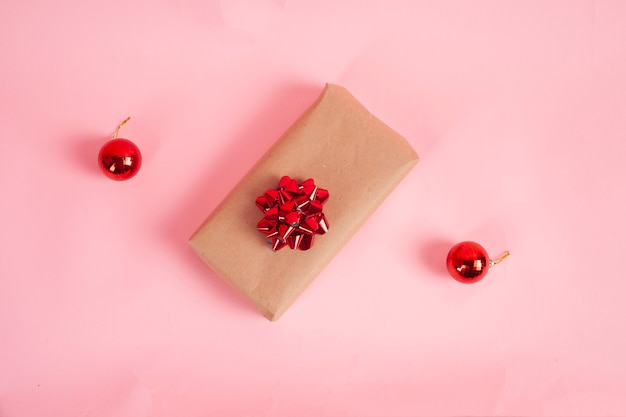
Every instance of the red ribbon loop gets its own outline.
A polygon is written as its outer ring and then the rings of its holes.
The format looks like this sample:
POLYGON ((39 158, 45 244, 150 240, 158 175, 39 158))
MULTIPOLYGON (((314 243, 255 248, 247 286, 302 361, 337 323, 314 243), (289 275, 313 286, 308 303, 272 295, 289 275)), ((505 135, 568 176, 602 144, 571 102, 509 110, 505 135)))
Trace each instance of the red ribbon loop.
POLYGON ((277 188, 268 190, 261 196, 257 197, 256 202, 257 207, 264 213, 264 217, 257 223, 257 229, 266 236, 271 243, 272 249, 276 251, 288 245, 292 249, 309 250, 313 245, 315 235, 324 234, 329 230, 329 224, 323 212, 323 206, 329 197, 328 191, 317 187, 312 179, 308 179, 299 185, 296 180, 284 175, 280 180, 277 188))

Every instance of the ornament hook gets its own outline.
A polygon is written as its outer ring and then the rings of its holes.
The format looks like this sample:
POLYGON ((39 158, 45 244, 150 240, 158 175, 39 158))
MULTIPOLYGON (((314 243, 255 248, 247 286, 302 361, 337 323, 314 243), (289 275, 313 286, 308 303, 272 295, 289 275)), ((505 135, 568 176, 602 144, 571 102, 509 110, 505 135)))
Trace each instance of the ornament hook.
POLYGON ((507 249, 499 258, 495 260, 490 260, 490 267, 492 267, 500 263, 510 255, 510 253, 507 249))
POLYGON ((113 139, 115 139, 118 137, 119 131, 129 120, 130 122, 131 117, 129 116, 123 121, 119 124, 115 131, 114 136, 113 134, 113 139))

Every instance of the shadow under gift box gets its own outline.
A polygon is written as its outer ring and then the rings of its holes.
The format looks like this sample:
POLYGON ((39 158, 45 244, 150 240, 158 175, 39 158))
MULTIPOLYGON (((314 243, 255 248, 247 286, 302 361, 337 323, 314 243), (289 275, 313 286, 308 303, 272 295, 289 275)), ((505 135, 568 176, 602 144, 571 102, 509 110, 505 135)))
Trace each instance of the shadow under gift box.
POLYGON ((306 288, 418 161, 417 154, 405 139, 374 116, 343 87, 327 84, 319 98, 287 131, 233 189, 190 238, 190 245, 212 269, 246 297, 270 320, 277 320, 306 288), (256 227, 263 214, 255 204, 255 199, 269 189, 276 188, 281 177, 286 175, 300 182, 313 177, 317 186, 329 190, 330 198, 324 206, 324 212, 330 226, 328 233, 316 237, 313 247, 307 251, 293 250, 287 247, 274 253, 264 235, 256 227))

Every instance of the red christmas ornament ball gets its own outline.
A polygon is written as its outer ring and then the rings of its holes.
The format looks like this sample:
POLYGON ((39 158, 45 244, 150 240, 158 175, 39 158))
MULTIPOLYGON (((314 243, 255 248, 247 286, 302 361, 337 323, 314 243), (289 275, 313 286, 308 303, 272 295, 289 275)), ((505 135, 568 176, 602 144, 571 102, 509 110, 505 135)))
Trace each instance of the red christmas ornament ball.
POLYGON ((454 279, 462 283, 475 283, 482 279, 487 273, 490 267, 490 259, 485 249, 477 243, 469 241, 465 241, 454 245, 450 250, 447 257, 446 263, 448 271, 454 279))
POLYGON ((115 138, 104 144, 100 150, 98 157, 98 164, 103 173, 108 177, 117 181, 127 180, 136 175, 140 168, 142 163, 142 156, 138 147, 132 142, 126 139, 119 138, 115 138))

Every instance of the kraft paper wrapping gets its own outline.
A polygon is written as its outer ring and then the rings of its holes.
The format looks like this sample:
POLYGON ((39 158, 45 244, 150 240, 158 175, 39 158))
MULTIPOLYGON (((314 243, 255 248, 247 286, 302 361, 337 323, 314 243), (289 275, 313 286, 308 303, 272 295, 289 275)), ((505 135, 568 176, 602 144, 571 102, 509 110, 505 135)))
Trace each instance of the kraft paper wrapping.
POLYGON ((343 87, 328 84, 318 99, 288 130, 244 177, 190 238, 190 245, 210 267, 246 297, 270 320, 278 319, 321 271, 418 161, 417 154, 405 139, 374 116, 343 87), (255 205, 255 199, 270 188, 275 188, 284 174, 300 182, 313 177, 317 186, 329 190, 330 196, 323 209, 331 228, 327 234, 316 236, 314 246, 308 251, 293 250, 287 247, 275 252, 269 246, 264 235, 257 231, 256 224, 264 215, 255 205))

